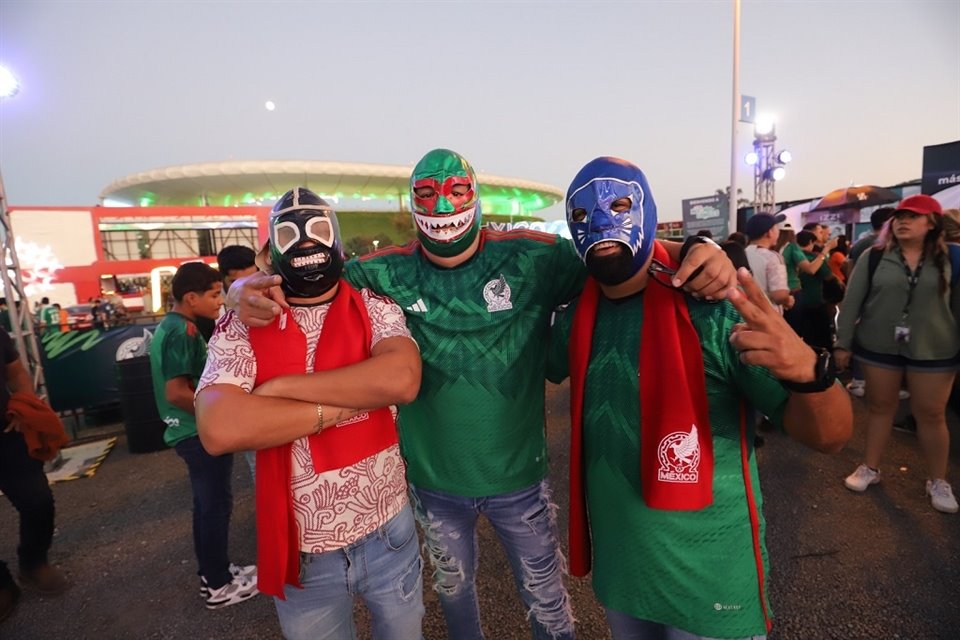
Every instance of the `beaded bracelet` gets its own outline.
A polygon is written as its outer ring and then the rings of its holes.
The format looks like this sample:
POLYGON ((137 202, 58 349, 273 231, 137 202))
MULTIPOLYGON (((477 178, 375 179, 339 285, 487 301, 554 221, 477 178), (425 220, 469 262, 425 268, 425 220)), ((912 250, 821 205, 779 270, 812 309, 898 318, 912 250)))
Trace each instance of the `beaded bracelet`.
POLYGON ((323 420, 323 406, 320 402, 317 405, 317 413, 318 419, 316 427, 313 435, 317 435, 322 431, 324 427, 323 420))

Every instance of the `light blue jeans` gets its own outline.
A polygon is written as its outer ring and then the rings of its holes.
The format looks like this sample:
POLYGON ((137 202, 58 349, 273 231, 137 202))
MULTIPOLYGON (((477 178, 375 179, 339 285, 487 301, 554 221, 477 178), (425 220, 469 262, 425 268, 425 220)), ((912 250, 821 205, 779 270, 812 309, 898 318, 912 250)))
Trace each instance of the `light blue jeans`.
POLYGON ((345 548, 318 554, 301 554, 301 589, 288 585, 283 590, 287 600, 274 599, 284 637, 290 640, 348 640, 356 637, 353 615, 354 599, 357 595, 364 601, 371 615, 373 637, 382 640, 417 640, 422 638, 422 620, 424 613, 422 586, 422 564, 412 509, 408 506, 381 528, 345 548))
MULTIPOLYGON (((633 617, 605 607, 606 617, 614 640, 716 640, 706 636, 701 636, 666 625, 633 617)), ((766 635, 748 636, 742 640, 765 640, 766 635)))
POLYGON ((505 550, 535 638, 539 640, 574 638, 574 619, 564 579, 567 572, 566 561, 559 548, 556 521, 556 505, 551 501, 549 487, 545 480, 520 491, 488 497, 470 498, 410 486, 416 515, 425 539, 424 548, 434 569, 434 589, 438 593, 446 623, 449 638, 459 640, 483 639, 475 581, 478 562, 476 528, 479 515, 485 515, 493 527, 505 550))

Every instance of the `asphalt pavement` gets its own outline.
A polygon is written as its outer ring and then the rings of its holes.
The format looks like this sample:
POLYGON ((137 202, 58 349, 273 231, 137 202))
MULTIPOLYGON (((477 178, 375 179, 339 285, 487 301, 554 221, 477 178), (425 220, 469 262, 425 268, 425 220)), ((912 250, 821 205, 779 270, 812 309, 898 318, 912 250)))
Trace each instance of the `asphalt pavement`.
MULTIPOLYGON (((814 453, 779 433, 766 433, 766 444, 758 452, 771 563, 770 597, 776 618, 770 640, 871 639, 935 640, 960 638, 960 516, 934 512, 924 495, 924 473, 915 435, 895 431, 885 456, 882 483, 859 495, 844 489, 842 480, 862 458, 864 412, 861 400, 855 400, 857 429, 851 444, 835 456, 814 453)), ((145 454, 129 454, 120 424, 108 428, 80 430, 80 438, 116 431, 121 439, 93 477, 55 484, 58 526, 50 559, 62 568, 73 585, 65 595, 49 598, 26 590, 17 611, 0 626, 0 640, 67 639, 269 639, 281 637, 271 600, 263 596, 219 611, 206 611, 199 596, 191 538, 190 489, 183 463, 172 450, 145 454)), ((480 564, 478 584, 485 635, 490 640, 522 639, 531 637, 505 558, 490 527, 480 525, 480 564)), ((564 531, 567 508, 566 476, 569 429, 566 387, 547 386, 547 416, 552 478, 564 531)), ((252 484, 245 460, 237 456, 234 471, 235 504, 231 534, 231 557, 237 563, 254 562, 255 544, 252 484)), ((600 640, 610 637, 588 579, 569 579, 579 639, 600 640)), ((6 500, 0 500, 0 556, 15 567, 18 516, 6 500)), ((425 639, 445 638, 440 608, 431 589, 426 588, 425 639)), ((364 609, 357 605, 358 638, 371 637, 364 609)), ((960 460, 955 453, 951 460, 953 478, 960 489, 960 460)), ((951 415, 953 440, 960 443, 960 430, 951 415)))

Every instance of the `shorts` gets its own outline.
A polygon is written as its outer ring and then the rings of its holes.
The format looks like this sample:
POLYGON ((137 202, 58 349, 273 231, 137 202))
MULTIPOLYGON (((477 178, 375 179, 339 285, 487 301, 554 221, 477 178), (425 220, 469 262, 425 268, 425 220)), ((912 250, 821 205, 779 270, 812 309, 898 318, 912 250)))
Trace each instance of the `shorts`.
POLYGON ((960 353, 948 359, 926 360, 915 360, 902 355, 878 353, 865 349, 855 342, 852 349, 854 359, 865 365, 891 370, 922 372, 926 373, 949 372, 957 371, 960 366, 960 353))

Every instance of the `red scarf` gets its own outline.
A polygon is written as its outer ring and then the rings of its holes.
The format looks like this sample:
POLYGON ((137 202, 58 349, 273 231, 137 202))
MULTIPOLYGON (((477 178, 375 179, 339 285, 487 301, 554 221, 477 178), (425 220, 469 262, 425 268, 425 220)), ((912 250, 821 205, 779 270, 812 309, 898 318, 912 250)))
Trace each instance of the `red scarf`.
MULTIPOLYGON (((299 587, 299 533, 292 506, 291 473, 291 443, 257 451, 256 478, 256 511, 258 538, 258 587, 261 592, 284 599, 284 584, 299 587)), ((370 358, 371 324, 361 295, 341 278, 340 288, 324 320, 314 357, 314 371, 331 370, 370 358)), ((359 416, 348 424, 327 429, 309 438, 313 466, 317 473, 348 466, 377 453, 397 443, 397 432, 390 410, 383 408, 359 416)), ((256 385, 281 375, 305 373, 306 337, 289 311, 285 310, 277 321, 266 327, 249 329, 249 338, 257 364, 256 385)))
MULTIPOLYGON (((698 335, 692 322, 682 293, 648 281, 645 292, 639 359, 640 383, 640 471, 643 500, 650 508, 669 510, 697 510, 712 504, 713 459, 702 352, 698 335), (696 426, 695 438, 691 424, 696 426)), ((583 400, 597 305, 601 294, 599 286, 591 276, 587 281, 575 312, 569 347, 571 390, 571 430, 569 550, 571 574, 581 576, 589 573, 591 561, 583 462, 583 400)), ((665 249, 656 241, 653 256, 661 263, 676 268, 665 249)))

